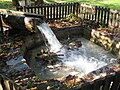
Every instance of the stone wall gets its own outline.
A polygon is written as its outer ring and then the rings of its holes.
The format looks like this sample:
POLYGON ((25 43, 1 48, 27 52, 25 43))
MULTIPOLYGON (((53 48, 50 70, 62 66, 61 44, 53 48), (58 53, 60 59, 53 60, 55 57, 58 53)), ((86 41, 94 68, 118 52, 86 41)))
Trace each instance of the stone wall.
POLYGON ((118 56, 119 59, 120 57, 120 42, 119 38, 113 36, 109 36, 107 35, 103 32, 98 31, 93 29, 91 33, 91 41, 103 47, 104 49, 109 51, 113 54, 118 56))

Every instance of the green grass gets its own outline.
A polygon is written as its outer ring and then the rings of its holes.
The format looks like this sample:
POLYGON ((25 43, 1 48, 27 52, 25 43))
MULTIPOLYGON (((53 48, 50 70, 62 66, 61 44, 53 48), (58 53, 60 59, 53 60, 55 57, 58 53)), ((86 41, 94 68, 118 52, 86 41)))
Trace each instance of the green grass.
POLYGON ((60 3, 61 2, 78 2, 92 5, 97 6, 102 6, 108 8, 119 10, 120 10, 120 0, 47 0, 45 1, 50 1, 54 2, 55 1, 60 3))
MULTIPOLYGON (((43 0, 45 1, 54 3, 55 2, 59 2, 57 3, 64 2, 78 2, 92 5, 97 6, 95 5, 100 6, 102 6, 108 8, 120 10, 120 0, 43 0)), ((0 8, 3 9, 11 9, 15 10, 15 8, 16 7, 12 6, 12 0, 0 0, 0 8)))
POLYGON ((12 4, 12 0, 0 0, 0 9, 8 9, 15 10, 15 8, 12 4))

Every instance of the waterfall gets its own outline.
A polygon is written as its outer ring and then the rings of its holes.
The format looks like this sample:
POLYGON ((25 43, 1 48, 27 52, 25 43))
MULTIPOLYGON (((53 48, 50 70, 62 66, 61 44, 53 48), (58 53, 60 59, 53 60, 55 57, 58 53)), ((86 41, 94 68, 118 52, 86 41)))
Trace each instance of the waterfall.
POLYGON ((45 37, 48 42, 49 46, 48 48, 50 49, 50 52, 54 52, 55 53, 59 51, 60 51, 60 50, 62 46, 62 44, 60 43, 51 29, 47 24, 47 23, 46 24, 45 22, 41 24, 40 22, 40 25, 37 26, 40 31, 45 37))

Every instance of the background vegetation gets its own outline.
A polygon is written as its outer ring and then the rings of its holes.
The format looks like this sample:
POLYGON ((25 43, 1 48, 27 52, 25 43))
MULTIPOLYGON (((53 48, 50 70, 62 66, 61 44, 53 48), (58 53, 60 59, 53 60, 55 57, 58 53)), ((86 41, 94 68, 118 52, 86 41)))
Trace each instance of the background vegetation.
MULTIPOLYGON (((45 2, 49 2, 53 3, 58 2, 58 3, 63 2, 77 2, 84 3, 88 4, 93 5, 101 6, 114 9, 120 10, 120 0, 44 0, 45 2)), ((0 0, 0 8, 9 9, 15 9, 14 5, 13 7, 12 4, 12 0, 0 0)))

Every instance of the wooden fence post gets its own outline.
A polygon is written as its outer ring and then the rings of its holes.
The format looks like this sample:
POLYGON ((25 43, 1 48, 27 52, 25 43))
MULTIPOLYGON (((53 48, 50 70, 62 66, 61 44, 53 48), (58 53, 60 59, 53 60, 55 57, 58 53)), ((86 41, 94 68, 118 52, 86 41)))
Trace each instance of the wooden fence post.
POLYGON ((110 25, 109 24, 110 12, 110 8, 108 8, 107 11, 108 11, 107 18, 107 22, 106 26, 110 25))
POLYGON ((78 17, 78 13, 80 13, 80 4, 78 3, 76 3, 75 7, 76 5, 75 10, 75 12, 78 17))
POLYGON ((97 21, 97 6, 95 6, 95 21, 97 21))

